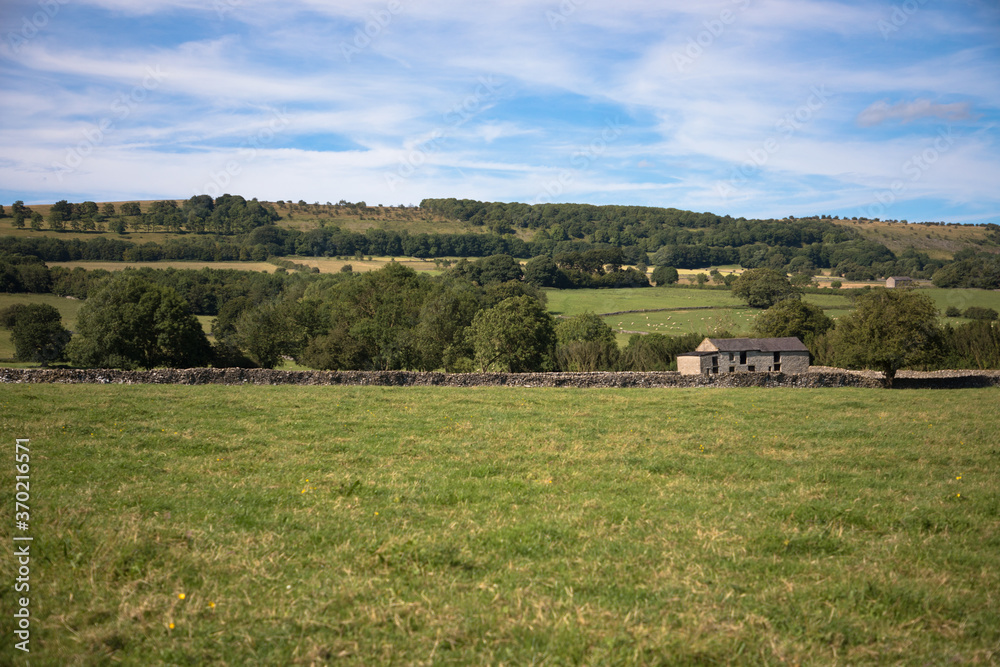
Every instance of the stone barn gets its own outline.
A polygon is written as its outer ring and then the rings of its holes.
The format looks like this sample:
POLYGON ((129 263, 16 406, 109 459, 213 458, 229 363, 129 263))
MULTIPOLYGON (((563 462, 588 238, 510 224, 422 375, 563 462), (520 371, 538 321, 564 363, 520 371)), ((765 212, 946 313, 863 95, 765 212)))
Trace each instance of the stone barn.
POLYGON ((914 281, 909 277, 897 276, 887 278, 886 287, 889 288, 914 287, 914 281))
POLYGON ((760 372, 779 371, 789 373, 798 373, 807 372, 809 368, 809 352, 805 345, 796 337, 785 337, 781 338, 744 338, 722 339, 706 338, 693 352, 680 354, 677 358, 678 371, 682 374, 712 374, 742 372, 760 372))

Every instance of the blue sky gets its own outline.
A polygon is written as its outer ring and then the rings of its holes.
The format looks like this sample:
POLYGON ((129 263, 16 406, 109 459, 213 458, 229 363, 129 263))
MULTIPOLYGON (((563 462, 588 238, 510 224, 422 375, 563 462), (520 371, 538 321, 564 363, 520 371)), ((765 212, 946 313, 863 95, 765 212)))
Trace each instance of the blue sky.
POLYGON ((175 198, 226 192, 264 199, 414 204, 426 197, 457 197, 491 201, 612 203, 663 206, 749 217, 822 214, 973 223, 1000 222, 1000 6, 994 1, 829 2, 814 0, 645 0, 472 3, 447 0, 6 0, 0 11, 0 203, 175 198))

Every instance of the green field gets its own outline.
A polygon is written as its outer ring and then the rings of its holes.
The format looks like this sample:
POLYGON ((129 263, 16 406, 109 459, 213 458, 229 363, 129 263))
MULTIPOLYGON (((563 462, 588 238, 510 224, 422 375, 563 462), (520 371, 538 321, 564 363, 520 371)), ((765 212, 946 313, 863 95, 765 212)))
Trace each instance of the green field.
MULTIPOLYGON (((727 331, 733 334, 746 335, 750 333, 754 319, 761 311, 747 307, 727 290, 668 287, 617 289, 547 290, 548 309, 556 315, 571 316, 586 312, 601 314, 618 311, 670 309, 657 312, 640 312, 604 316, 604 321, 619 334, 619 342, 624 343, 632 331, 678 335, 692 333, 704 333, 713 334, 727 331)), ((851 303, 845 294, 805 294, 802 299, 826 309, 830 317, 837 317, 847 312, 851 303)))
MULTIPOLYGON (((296 387, 10 385, 0 395, 3 437, 8 442, 3 487, 13 508, 15 438, 30 438, 31 663, 39 665, 308 664, 995 664, 1000 654, 1000 390, 625 390, 296 387)), ((28 664, 12 645, 15 566, 9 551, 2 560, 1 664, 28 664)), ((7 517, 0 538, 11 544, 14 517, 7 517)))

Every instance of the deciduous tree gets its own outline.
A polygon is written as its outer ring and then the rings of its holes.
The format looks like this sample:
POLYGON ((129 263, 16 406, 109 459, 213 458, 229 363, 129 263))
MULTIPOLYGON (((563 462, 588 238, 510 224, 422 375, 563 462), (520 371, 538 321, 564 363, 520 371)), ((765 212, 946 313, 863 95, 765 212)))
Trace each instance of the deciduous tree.
POLYGON ((64 348, 70 340, 71 334, 62 326, 60 312, 49 304, 16 304, 0 312, 0 327, 11 329, 11 339, 15 348, 14 360, 38 362, 45 366, 62 358, 64 348))
POLYGON ((658 266, 653 272, 651 277, 654 283, 658 286, 662 286, 677 283, 679 279, 679 274, 676 268, 667 266, 658 266))
POLYGON ((67 348, 67 353, 73 363, 89 367, 144 368, 149 369, 157 366, 188 367, 206 364, 210 358, 210 346, 200 324, 174 289, 156 285, 126 271, 113 276, 90 294, 79 312, 76 335, 67 348))
POLYGON ((469 328, 468 337, 475 351, 475 363, 482 371, 527 372, 550 370, 553 366, 556 338, 553 319, 544 309, 538 301, 528 296, 508 298, 496 306, 478 312, 469 328))
POLYGON ((561 370, 587 372, 614 369, 618 362, 619 352, 614 332, 606 322, 596 315, 588 312, 558 322, 556 326, 557 347, 556 354, 559 367, 561 370))
POLYGON ((756 318, 753 329, 755 335, 761 337, 798 337, 808 346, 816 336, 821 335, 835 326, 833 320, 826 316, 820 307, 796 299, 787 299, 760 313, 756 318))
POLYGON ((850 368, 868 368, 882 371, 890 386, 898 370, 908 366, 933 363, 942 353, 942 334, 937 322, 938 312, 935 304, 930 297, 911 290, 890 290, 878 288, 857 296, 855 310, 841 319, 832 336, 838 361, 850 368))
POLYGON ((759 268, 745 270, 732 285, 732 294, 754 308, 768 308, 782 300, 797 294, 787 277, 775 270, 766 268, 759 268))

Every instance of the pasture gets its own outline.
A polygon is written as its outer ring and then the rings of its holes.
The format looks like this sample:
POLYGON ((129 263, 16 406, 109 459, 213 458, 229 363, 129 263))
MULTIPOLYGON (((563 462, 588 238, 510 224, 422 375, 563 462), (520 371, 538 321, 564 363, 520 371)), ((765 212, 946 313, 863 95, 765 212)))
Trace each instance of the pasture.
MULTIPOLYGON (((588 311, 603 315, 603 320, 619 334, 619 342, 624 344, 630 332, 659 333, 669 335, 681 335, 691 333, 720 333, 726 331, 738 335, 750 334, 755 317, 762 311, 747 307, 727 290, 668 287, 655 288, 571 290, 546 290, 549 311, 557 315, 571 317, 588 311), (649 310, 657 312, 634 312, 610 315, 604 313, 649 310)), ((851 307, 847 294, 832 293, 826 294, 805 294, 802 299, 825 309, 828 315, 836 317, 848 312, 851 307)))
MULTIPOLYGON (((1000 390, 689 390, 449 389, 445 388, 8 385, 0 395, 0 429, 9 445, 2 486, 13 507, 15 438, 30 438, 31 660, 32 664, 603 664, 988 664, 1000 657, 1000 390)), ((0 615, 0 663, 27 664, 13 646, 13 616, 0 615)), ((8 551, 0 567, 4 609, 13 609, 15 565, 8 551)), ((11 544, 13 516, 0 527, 0 537, 11 544)))

